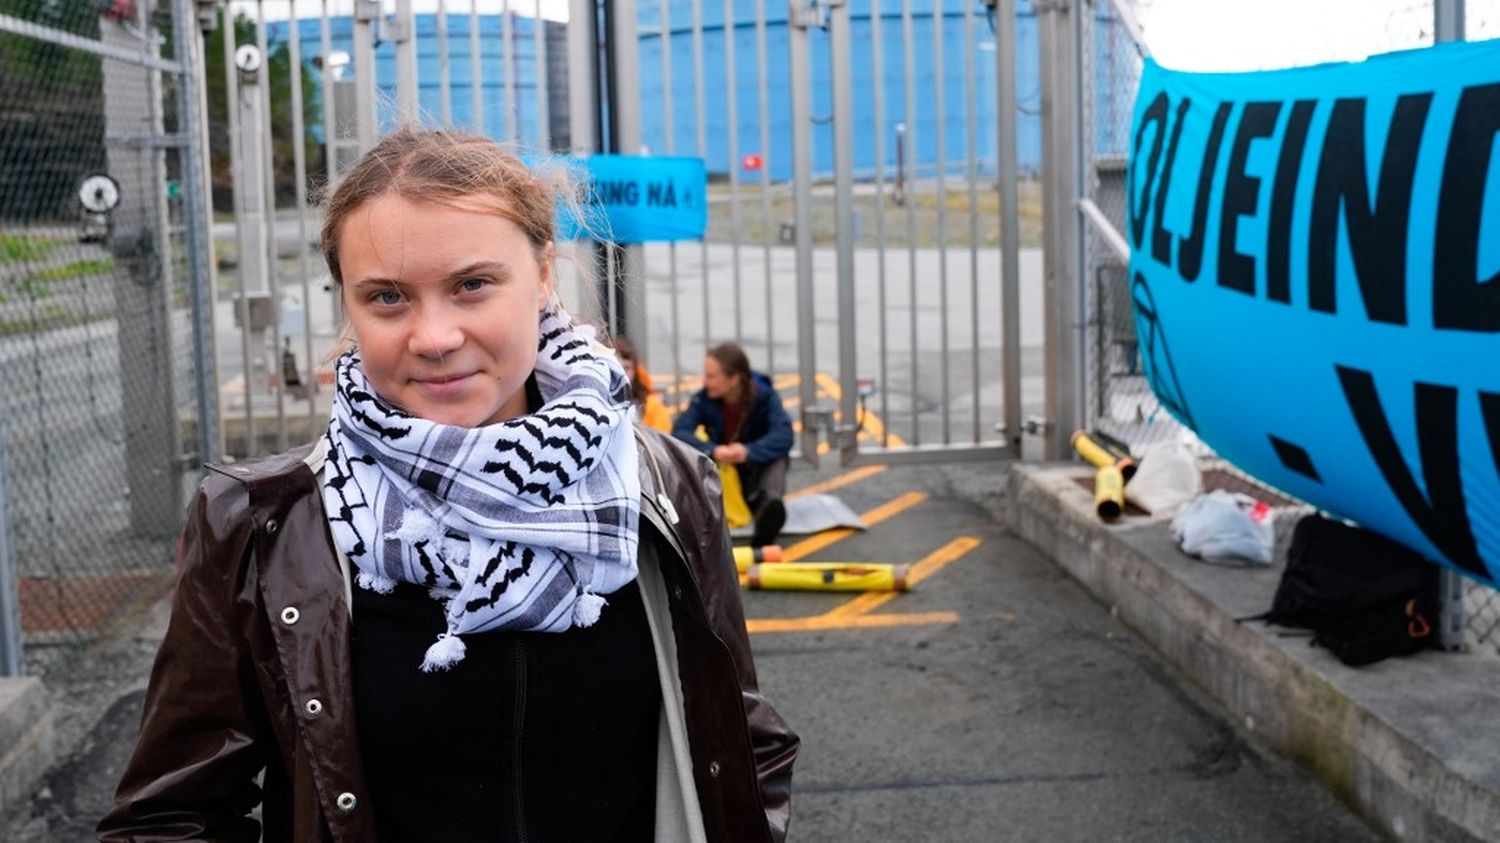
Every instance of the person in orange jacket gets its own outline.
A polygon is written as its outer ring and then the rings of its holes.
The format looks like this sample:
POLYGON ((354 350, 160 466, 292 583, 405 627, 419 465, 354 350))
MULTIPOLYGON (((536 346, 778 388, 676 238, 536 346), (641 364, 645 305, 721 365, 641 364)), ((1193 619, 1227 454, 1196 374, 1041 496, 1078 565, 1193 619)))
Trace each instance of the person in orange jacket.
POLYGON ((644 364, 638 361, 635 348, 626 337, 616 337, 613 342, 616 354, 631 384, 633 404, 636 417, 647 427, 669 434, 672 429, 672 416, 654 387, 644 364))

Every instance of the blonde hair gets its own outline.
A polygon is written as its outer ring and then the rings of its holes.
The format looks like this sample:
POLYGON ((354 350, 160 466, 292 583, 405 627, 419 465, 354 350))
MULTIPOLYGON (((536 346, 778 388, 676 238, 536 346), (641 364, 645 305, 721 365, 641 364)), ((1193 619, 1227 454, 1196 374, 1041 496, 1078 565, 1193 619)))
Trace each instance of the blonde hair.
POLYGON ((320 245, 332 278, 337 285, 343 285, 338 244, 343 224, 355 210, 383 194, 393 193, 407 200, 439 202, 492 213, 517 224, 537 251, 539 261, 545 247, 556 239, 556 210, 559 203, 574 211, 574 218, 580 219, 577 183, 562 166, 532 168, 490 138, 463 132, 404 128, 391 133, 365 153, 343 177, 325 205, 320 245))

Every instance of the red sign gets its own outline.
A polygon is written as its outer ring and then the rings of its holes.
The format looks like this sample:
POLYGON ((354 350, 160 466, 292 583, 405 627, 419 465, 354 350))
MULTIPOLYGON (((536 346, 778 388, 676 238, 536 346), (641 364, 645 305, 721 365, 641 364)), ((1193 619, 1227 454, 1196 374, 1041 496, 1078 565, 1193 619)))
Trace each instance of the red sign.
POLYGON ((758 154, 751 153, 742 156, 742 170, 750 172, 760 171, 763 166, 763 158, 758 154))

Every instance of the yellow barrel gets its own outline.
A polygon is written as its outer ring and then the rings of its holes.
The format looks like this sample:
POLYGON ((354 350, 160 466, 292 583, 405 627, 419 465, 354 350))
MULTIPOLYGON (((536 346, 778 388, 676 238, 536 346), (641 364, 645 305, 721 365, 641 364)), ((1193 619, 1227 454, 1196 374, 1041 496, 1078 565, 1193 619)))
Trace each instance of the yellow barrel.
POLYGON ((767 565, 758 564, 750 566, 747 572, 748 588, 768 590, 843 591, 906 591, 908 587, 908 569, 906 565, 890 564, 843 562, 815 562, 811 563, 783 563, 767 565))
POLYGON ((1072 435, 1071 442, 1074 449, 1084 460, 1097 467, 1115 466, 1119 468, 1122 476, 1122 482, 1133 476, 1136 467, 1132 457, 1119 455, 1093 438, 1085 430, 1078 430, 1072 435))
POLYGON ((1112 464, 1100 468, 1096 474, 1095 487, 1095 501, 1097 514, 1104 521, 1111 522, 1119 518, 1124 510, 1124 480, 1120 469, 1112 464))
POLYGON ((766 545, 755 548, 744 546, 733 547, 733 554, 738 572, 744 574, 751 565, 757 563, 780 563, 783 558, 783 549, 778 545, 766 545))

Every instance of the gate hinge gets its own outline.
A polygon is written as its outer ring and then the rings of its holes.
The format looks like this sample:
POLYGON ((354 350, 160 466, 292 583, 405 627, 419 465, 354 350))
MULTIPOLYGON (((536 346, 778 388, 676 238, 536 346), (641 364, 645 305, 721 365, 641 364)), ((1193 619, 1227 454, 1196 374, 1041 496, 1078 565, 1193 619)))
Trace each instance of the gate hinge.
POLYGON ((827 24, 827 10, 831 4, 825 0, 814 3, 800 2, 796 0, 791 0, 789 8, 789 24, 793 27, 801 29, 826 28, 827 24))

